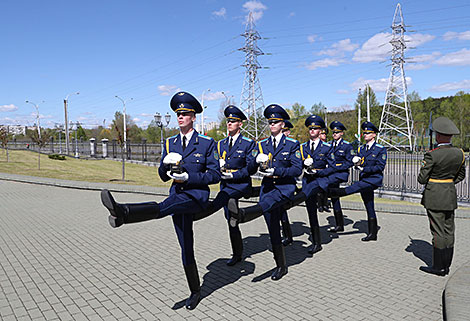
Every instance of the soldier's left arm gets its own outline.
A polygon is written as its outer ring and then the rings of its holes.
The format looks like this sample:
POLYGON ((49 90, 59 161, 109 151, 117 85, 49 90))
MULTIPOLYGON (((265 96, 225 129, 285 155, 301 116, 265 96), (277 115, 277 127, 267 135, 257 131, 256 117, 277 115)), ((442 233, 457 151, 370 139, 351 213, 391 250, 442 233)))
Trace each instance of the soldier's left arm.
POLYGON ((426 153, 425 153, 421 168, 420 167, 420 172, 417 179, 420 184, 427 184, 431 174, 433 166, 433 162, 432 155, 428 152, 426 153))
POLYGON ((289 153, 290 167, 282 168, 276 167, 273 174, 274 176, 285 177, 297 177, 301 175, 302 171, 302 162, 300 152, 300 145, 298 141, 296 141, 291 144, 290 143, 291 147, 289 153))
POLYGON ((384 170, 386 165, 387 157, 387 152, 385 147, 381 147, 379 151, 376 156, 376 161, 374 166, 365 166, 363 169, 363 173, 382 173, 384 170))
POLYGON ((466 174, 465 163, 465 155, 463 151, 462 150, 462 155, 463 159, 461 165, 457 174, 454 179, 454 183, 456 184, 464 180, 466 174))
POLYGON ((244 142, 249 143, 244 149, 246 166, 240 169, 235 172, 233 172, 233 178, 236 179, 240 179, 248 177, 254 174, 257 170, 255 158, 253 156, 253 150, 255 147, 255 143, 252 139, 251 142, 246 141, 244 142))
POLYGON ((215 141, 211 138, 208 146, 205 151, 200 152, 205 152, 206 166, 206 172, 193 172, 189 173, 187 184, 202 185, 206 185, 215 184, 220 182, 221 176, 219 164, 219 156, 217 152, 216 147, 215 141))

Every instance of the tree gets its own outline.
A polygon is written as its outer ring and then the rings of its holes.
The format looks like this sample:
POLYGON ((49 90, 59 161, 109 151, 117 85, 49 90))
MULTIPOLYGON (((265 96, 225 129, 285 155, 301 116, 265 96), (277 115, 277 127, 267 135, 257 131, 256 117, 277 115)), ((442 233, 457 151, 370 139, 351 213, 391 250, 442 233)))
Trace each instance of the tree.
POLYGON ((82 127, 83 126, 79 125, 77 131, 77 139, 81 139, 86 140, 88 139, 85 131, 82 127))
POLYGON ((9 161, 9 157, 8 142, 11 137, 11 134, 9 134, 8 129, 8 127, 7 127, 3 126, 5 127, 0 127, 0 143, 5 150, 6 152, 6 159, 8 163, 9 161))
POLYGON ((30 136, 30 137, 34 143, 35 142, 38 146, 38 170, 40 170, 40 162, 41 148, 44 147, 49 140, 50 139, 50 135, 47 131, 43 130, 41 133, 37 133, 39 132, 35 130, 29 132, 30 136))

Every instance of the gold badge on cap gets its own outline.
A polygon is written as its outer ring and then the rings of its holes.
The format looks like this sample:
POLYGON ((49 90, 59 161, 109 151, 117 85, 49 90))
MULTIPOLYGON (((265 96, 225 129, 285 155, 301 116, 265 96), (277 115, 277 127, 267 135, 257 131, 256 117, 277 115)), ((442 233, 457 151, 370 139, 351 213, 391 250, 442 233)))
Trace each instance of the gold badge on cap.
POLYGON ((178 93, 179 96, 182 96, 186 93, 183 92, 178 93))
POLYGON ((182 108, 184 107, 184 104, 182 103, 178 106, 182 108))
POLYGON ((271 114, 271 118, 275 118, 275 115, 273 114, 271 114))

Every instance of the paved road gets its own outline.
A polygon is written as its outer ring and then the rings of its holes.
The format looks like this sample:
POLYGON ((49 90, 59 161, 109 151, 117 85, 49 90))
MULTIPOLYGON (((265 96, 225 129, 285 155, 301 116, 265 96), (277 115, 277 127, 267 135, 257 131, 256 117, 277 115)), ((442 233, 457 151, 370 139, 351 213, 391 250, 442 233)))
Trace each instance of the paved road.
MULTIPOLYGON (((306 253, 309 243, 305 207, 289 211, 296 243, 286 249, 290 272, 281 280, 273 283, 269 276, 274 265, 265 223, 262 218, 242 226, 247 259, 243 264, 229 268, 224 263, 231 253, 226 224, 221 212, 195 224, 196 256, 203 283, 203 300, 195 311, 188 311, 182 306, 188 293, 176 238, 170 218, 111 229, 107 222, 107 211, 100 205, 99 192, 0 181, 0 320, 149 320, 164 319, 211 320, 266 319, 301 320, 441 320, 441 295, 446 279, 419 272, 418 267, 431 259, 430 235, 426 216, 379 213, 379 241, 366 243, 360 241, 366 226, 365 213, 361 211, 346 211, 347 231, 334 239, 325 231, 332 216, 320 215, 324 250, 312 258, 306 253)), ((469 260, 470 219, 458 219, 455 257, 453 271, 469 260)), ((118 201, 136 202, 149 200, 149 195, 116 193, 118 201)))

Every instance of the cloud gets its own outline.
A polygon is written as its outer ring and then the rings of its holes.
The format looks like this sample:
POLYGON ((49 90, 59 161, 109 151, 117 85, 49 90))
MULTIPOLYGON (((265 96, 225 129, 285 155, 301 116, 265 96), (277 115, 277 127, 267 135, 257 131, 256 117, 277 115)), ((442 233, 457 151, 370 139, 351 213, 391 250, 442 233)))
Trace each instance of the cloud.
POLYGON ((160 95, 164 96, 168 96, 180 90, 177 86, 171 85, 159 85, 158 88, 159 92, 160 90, 160 95))
MULTIPOLYGON (((364 89, 366 84, 367 84, 371 87, 374 92, 384 92, 387 90, 389 78, 373 79, 365 79, 361 77, 352 83, 350 85, 351 88, 356 91, 360 89, 360 88, 364 89)), ((408 86, 412 85, 412 81, 411 77, 405 77, 408 86)))
POLYGON ((454 32, 447 32, 443 35, 443 39, 446 41, 453 40, 453 39, 464 40, 470 40, 470 29, 469 31, 461 32, 462 33, 454 32))
POLYGON ((320 68, 325 68, 331 66, 337 66, 341 64, 342 63, 347 62, 343 59, 339 58, 326 58, 324 59, 318 60, 307 64, 305 67, 309 70, 314 70, 320 68))
POLYGON ((204 93, 204 100, 207 101, 213 101, 222 99, 226 99, 225 98, 224 94, 220 91, 218 92, 208 92, 204 93))
POLYGON ((466 79, 458 82, 449 82, 434 86, 431 89, 431 91, 444 91, 463 90, 469 90, 470 88, 470 79, 466 79))
POLYGON ((342 89, 338 89, 336 92, 339 94, 348 94, 351 92, 348 90, 342 89))
POLYGON ((138 116, 143 117, 153 117, 154 115, 155 114, 141 113, 139 114, 138 115, 138 116))
POLYGON ((408 63, 406 66, 406 69, 411 70, 421 70, 430 68, 432 63, 439 57, 443 55, 439 52, 434 52, 430 54, 428 54, 420 55, 412 57, 409 58, 408 63))
POLYGON ((13 104, 8 104, 10 105, 0 105, 0 112, 12 112, 18 110, 18 107, 13 104))
POLYGON ((307 38, 307 39, 309 43, 313 43, 317 40, 319 39, 318 35, 309 35, 307 38))
POLYGON ((409 63, 411 64, 407 64, 406 69, 409 70, 422 70, 430 68, 432 66, 429 64, 417 64, 409 63))
POLYGON ((266 6, 259 1, 253 0, 244 3, 242 7, 247 12, 248 12, 247 16, 245 18, 245 24, 247 20, 248 21, 249 14, 251 11, 253 18, 254 22, 255 22, 261 19, 263 15, 265 10, 267 10, 267 6, 266 6))
POLYGON ((319 52, 318 51, 318 55, 324 55, 333 56, 344 55, 345 52, 349 52, 353 51, 359 47, 359 45, 357 44, 351 43, 351 39, 344 39, 337 42, 332 45, 331 45, 330 49, 323 50, 319 52))
POLYGON ((212 14, 214 16, 220 18, 224 18, 225 20, 226 16, 226 9, 223 7, 217 11, 213 11, 212 14))
POLYGON ((459 66, 470 65, 470 50, 465 48, 459 51, 447 54, 436 60, 435 63, 439 65, 455 66, 459 66))
MULTIPOLYGON (((389 42, 392 37, 391 33, 378 33, 369 39, 354 53, 353 60, 354 61, 363 63, 379 61, 383 61, 389 58, 392 48, 391 44, 389 42)), ((427 34, 414 34, 411 36, 405 35, 406 47, 417 47, 436 38, 435 36, 427 34)))
POLYGON ((434 53, 421 55, 410 57, 410 60, 417 62, 429 62, 434 60, 438 57, 442 55, 440 52, 432 52, 434 53))
POLYGON ((382 61, 386 59, 390 54, 392 47, 389 42, 391 38, 391 33, 378 33, 366 41, 354 54, 352 60, 358 62, 364 63, 378 61, 382 61))

